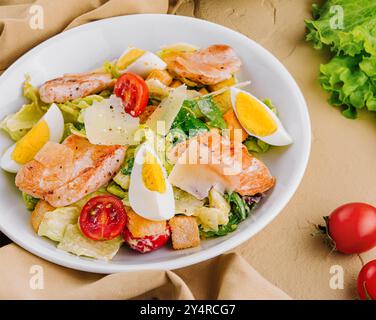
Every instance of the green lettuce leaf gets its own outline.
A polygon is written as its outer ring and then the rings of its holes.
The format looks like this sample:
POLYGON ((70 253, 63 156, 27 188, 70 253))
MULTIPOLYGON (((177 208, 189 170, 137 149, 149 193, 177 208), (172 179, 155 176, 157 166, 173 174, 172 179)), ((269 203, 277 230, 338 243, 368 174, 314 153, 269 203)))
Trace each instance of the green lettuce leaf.
POLYGON ((353 119, 357 117, 358 110, 364 108, 376 112, 376 0, 328 0, 321 6, 313 5, 313 20, 306 20, 307 32, 307 40, 313 42, 315 48, 320 49, 327 46, 335 55, 328 63, 320 66, 320 83, 324 90, 330 93, 329 103, 342 109, 342 113, 345 117, 353 119), (338 14, 343 9, 343 24, 337 28, 333 28, 333 23, 337 23, 338 14))
POLYGON ((219 226, 218 230, 214 231, 210 231, 200 230, 201 235, 207 238, 212 237, 224 236, 225 235, 236 230, 239 223, 245 220, 249 216, 251 212, 251 208, 247 204, 243 198, 236 192, 226 193, 225 198, 230 205, 231 209, 229 216, 229 220, 227 224, 219 226))
POLYGON ((112 78, 119 78, 121 74, 118 71, 116 67, 116 63, 108 61, 105 61, 103 65, 103 70, 104 68, 105 72, 110 73, 112 76, 112 78))
POLYGON ((270 149, 270 145, 263 141, 257 138, 252 136, 248 136, 248 138, 243 142, 249 152, 261 153, 265 153, 266 152, 270 149))
POLYGON ((43 219, 39 227, 38 232, 38 236, 45 236, 54 241, 60 242, 63 238, 66 227, 70 224, 76 223, 79 215, 79 211, 77 207, 62 207, 54 210, 45 214, 43 219))
POLYGON ((330 0, 325 2, 322 6, 313 5, 313 19, 308 19, 305 21, 307 28, 307 32, 306 39, 313 42, 315 49, 321 49, 325 46, 329 46, 330 50, 338 54, 342 54, 354 56, 364 51, 371 54, 375 54, 376 50, 376 2, 373 0, 330 0), (343 24, 338 20, 343 15, 343 24))
POLYGON ((86 97, 80 98, 62 103, 57 104, 62 112, 64 119, 64 123, 83 123, 83 110, 84 110, 93 104, 94 101, 101 101, 105 98, 100 94, 91 95, 86 97))
POLYGON ((41 101, 39 97, 38 89, 33 86, 30 82, 30 77, 26 75, 25 81, 23 87, 23 95, 29 102, 28 104, 24 104, 21 109, 17 112, 9 115, 0 123, 0 129, 1 129, 8 133, 11 138, 15 141, 20 140, 40 119, 44 114, 49 107, 41 101))
POLYGON ((212 95, 207 97, 191 100, 185 100, 182 107, 181 114, 179 115, 182 120, 187 116, 194 119, 198 119, 205 123, 207 126, 214 127, 221 129, 227 128, 226 122, 224 120, 222 112, 214 101, 212 95))
POLYGON ((111 260, 116 254, 120 248, 123 241, 120 237, 107 241, 95 241, 88 238, 83 235, 79 228, 76 224, 69 224, 66 228, 64 235, 61 241, 58 246, 58 249, 72 253, 78 256, 84 256, 98 259, 106 261, 111 260))
POLYGON ((22 192, 22 198, 26 208, 30 211, 33 211, 36 205, 39 201, 39 199, 27 194, 28 193, 22 192))
MULTIPOLYGON (((333 106, 344 107, 342 114, 348 118, 356 118, 357 114, 357 110, 366 107, 370 110, 375 111, 376 109, 375 99, 376 87, 373 81, 365 72, 360 69, 360 65, 363 60, 360 56, 353 57, 347 56, 336 56, 328 63, 320 66, 320 70, 321 74, 319 80, 324 90, 328 91, 330 95, 329 101, 333 106)), ((371 72, 371 67, 366 65, 368 60, 361 66, 368 71, 366 72, 371 72)))
POLYGON ((86 131, 84 125, 80 123, 74 123, 76 124, 71 123, 67 123, 64 125, 64 129, 63 140, 67 137, 72 134, 74 134, 81 137, 86 138, 86 131))

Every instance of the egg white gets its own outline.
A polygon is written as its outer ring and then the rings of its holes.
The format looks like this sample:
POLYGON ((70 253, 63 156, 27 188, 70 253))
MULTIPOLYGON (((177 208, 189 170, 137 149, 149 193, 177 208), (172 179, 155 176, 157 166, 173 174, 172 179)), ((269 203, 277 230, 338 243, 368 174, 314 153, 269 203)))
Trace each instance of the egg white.
POLYGON ((160 160, 151 146, 144 142, 138 149, 136 154, 133 168, 131 173, 129 191, 129 200, 131 208, 138 214, 146 219, 158 221, 162 221, 167 220, 173 217, 175 213, 175 202, 173 193, 173 189, 167 178, 166 170, 164 168, 160 160), (143 183, 142 174, 142 167, 145 157, 149 151, 155 157, 163 172, 166 189, 165 193, 162 194, 158 192, 147 189, 143 183))
MULTIPOLYGON (((167 65, 163 60, 153 53, 148 51, 144 51, 146 52, 140 56, 137 60, 133 62, 124 69, 120 71, 120 73, 131 72, 139 75, 144 78, 148 76, 153 69, 159 69, 161 70, 166 69, 167 65)), ((135 47, 128 47, 121 56, 123 56, 131 50, 135 47)))
POLYGON ((268 113, 269 115, 277 125, 277 130, 273 134, 266 136, 260 136, 256 135, 249 131, 244 127, 243 127, 246 132, 250 135, 255 137, 271 145, 278 146, 283 146, 291 144, 293 141, 289 134, 288 134, 280 120, 276 114, 267 106, 261 101, 253 95, 246 91, 233 87, 232 86, 230 90, 231 96, 231 102, 235 113, 239 120, 240 125, 241 122, 238 116, 236 108, 236 98, 239 93, 242 92, 248 95, 259 102, 264 108, 268 113))
MULTIPOLYGON (((56 104, 52 104, 47 111, 40 121, 44 120, 47 124, 49 131, 49 137, 50 135, 49 141, 56 142, 60 142, 62 138, 64 131, 64 121, 62 113, 56 104)), ((1 168, 6 171, 13 173, 17 173, 22 166, 23 165, 18 163, 12 159, 12 154, 17 144, 14 144, 6 150, 1 159, 0 164, 1 168)))

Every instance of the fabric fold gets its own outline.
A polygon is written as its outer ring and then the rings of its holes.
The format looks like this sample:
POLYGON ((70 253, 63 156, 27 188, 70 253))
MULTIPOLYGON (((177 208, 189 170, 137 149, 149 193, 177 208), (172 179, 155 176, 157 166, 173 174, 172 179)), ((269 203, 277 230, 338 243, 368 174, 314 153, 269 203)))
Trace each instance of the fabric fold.
POLYGON ((235 253, 226 254, 192 266, 173 271, 153 270, 121 273, 106 275, 83 272, 66 268, 49 262, 31 254, 14 244, 10 244, 0 249, 0 299, 72 299, 76 300, 87 299, 166 299, 170 300, 213 299, 291 299, 285 293, 270 283, 255 271, 242 257, 235 253))
POLYGON ((43 41, 64 30, 72 28, 85 23, 105 18, 129 14, 148 13, 166 13, 168 9, 168 0, 79 0, 56 0, 52 1, 48 0, 40 0, 32 1, 14 1, 10 2, 6 5, 0 5, 0 70, 4 70, 13 62, 24 53, 43 41))

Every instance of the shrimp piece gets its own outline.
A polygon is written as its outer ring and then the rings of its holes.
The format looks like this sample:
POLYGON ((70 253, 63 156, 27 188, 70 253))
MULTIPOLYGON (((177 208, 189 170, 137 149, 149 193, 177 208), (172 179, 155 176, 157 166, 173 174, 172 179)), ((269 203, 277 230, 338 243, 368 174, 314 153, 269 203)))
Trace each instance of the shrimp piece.
POLYGON ((54 102, 61 103, 90 95, 91 94, 97 93, 103 90, 114 86, 115 81, 110 74, 102 72, 90 72, 92 73, 71 74, 67 74, 63 76, 46 82, 39 88, 39 92, 41 100, 46 103, 52 103, 54 102))
POLYGON ((236 72, 240 69, 241 63, 234 50, 229 45, 213 45, 199 51, 191 53, 184 52, 180 52, 168 55, 165 59, 169 71, 177 77, 190 80, 196 83, 207 85, 213 85, 225 80, 231 78, 232 74, 236 72))

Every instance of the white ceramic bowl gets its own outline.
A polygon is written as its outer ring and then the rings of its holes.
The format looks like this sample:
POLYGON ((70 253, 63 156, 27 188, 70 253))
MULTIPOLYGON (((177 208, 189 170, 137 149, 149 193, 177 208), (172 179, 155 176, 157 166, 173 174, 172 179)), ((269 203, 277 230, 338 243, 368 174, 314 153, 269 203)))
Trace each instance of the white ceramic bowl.
MULTIPOLYGON (((176 251, 167 247, 148 254, 140 255, 123 247, 111 262, 104 262, 75 256, 57 249, 54 243, 39 237, 34 233, 30 225, 30 214, 24 207, 20 193, 14 185, 14 175, 0 171, 0 229, 12 240, 27 250, 45 259, 67 267, 91 272, 108 273, 148 269, 172 269, 187 266, 216 256, 241 244, 262 229, 278 215, 297 189, 306 168, 310 149, 310 121, 305 101, 295 81, 281 63, 271 54, 255 42, 236 32, 219 25, 205 21, 181 16, 148 14, 150 15, 134 15, 111 18, 87 24, 62 33, 35 47, 15 62, 0 78, 0 118, 19 109, 24 101, 21 94, 21 89, 25 73, 31 74, 33 85, 40 85, 45 81, 66 73, 75 73, 90 70, 100 65, 105 61, 118 57, 129 44, 156 52, 159 46, 179 42, 186 42, 202 47, 218 43, 230 44, 239 55, 243 63, 239 78, 252 81, 251 92, 260 98, 269 97, 277 107, 282 121, 294 141, 293 145, 283 148, 275 148, 266 154, 264 158, 272 173, 277 179, 277 184, 250 218, 240 224, 236 231, 224 237, 203 241, 200 248, 176 251)), ((0 138, 0 150, 3 150, 13 142, 2 132, 0 138)))

